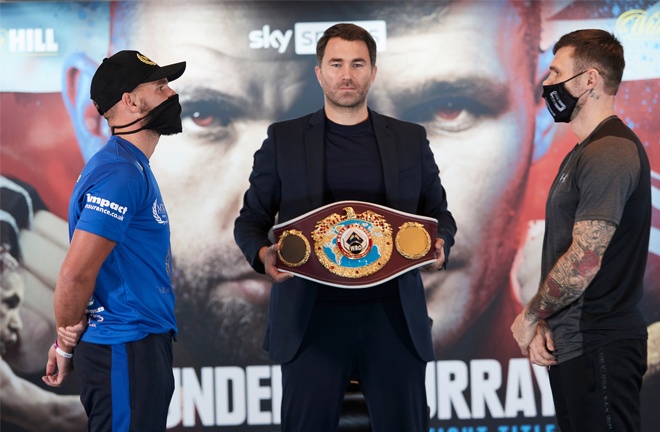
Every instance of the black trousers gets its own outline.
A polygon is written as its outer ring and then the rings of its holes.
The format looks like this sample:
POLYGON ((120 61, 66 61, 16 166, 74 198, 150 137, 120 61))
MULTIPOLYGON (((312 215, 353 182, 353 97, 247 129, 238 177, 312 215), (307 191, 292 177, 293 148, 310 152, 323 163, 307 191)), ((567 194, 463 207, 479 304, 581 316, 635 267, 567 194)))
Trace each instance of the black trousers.
POLYGON ((550 368, 549 375, 558 422, 561 432, 597 432, 601 431, 636 432, 641 431, 640 396, 643 375, 647 366, 647 340, 619 340, 550 368))
POLYGON ((415 432, 428 431, 428 414, 425 385, 426 363, 418 357, 412 343, 400 303, 398 298, 363 303, 317 302, 300 351, 292 361, 282 365, 283 394, 282 403, 282 431, 287 432, 337 432, 343 398, 350 379, 358 379, 367 404, 372 430, 376 432, 415 432))
POLYGON ((76 347, 73 362, 81 389, 81 401, 89 418, 88 427, 89 432, 165 432, 169 405, 174 389, 172 346, 172 335, 168 334, 151 334, 140 341, 113 345, 102 345, 80 342, 76 347))

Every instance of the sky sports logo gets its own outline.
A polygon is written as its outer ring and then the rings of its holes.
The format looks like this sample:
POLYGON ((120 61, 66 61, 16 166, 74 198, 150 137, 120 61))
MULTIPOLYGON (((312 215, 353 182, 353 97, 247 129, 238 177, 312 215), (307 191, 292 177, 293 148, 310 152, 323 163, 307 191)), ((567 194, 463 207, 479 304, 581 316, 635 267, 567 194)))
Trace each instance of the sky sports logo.
MULTIPOLYGON (((294 24, 294 29, 283 30, 273 29, 267 24, 260 29, 253 30, 248 34, 249 44, 249 48, 256 50, 268 50, 272 49, 276 50, 281 54, 286 53, 293 39, 294 44, 295 54, 300 55, 315 55, 317 41, 323 34, 326 29, 339 22, 302 22, 294 24)), ((382 20, 373 20, 371 21, 354 21, 351 22, 366 29, 372 36, 376 42, 378 51, 382 52, 386 50, 386 22, 382 20)))

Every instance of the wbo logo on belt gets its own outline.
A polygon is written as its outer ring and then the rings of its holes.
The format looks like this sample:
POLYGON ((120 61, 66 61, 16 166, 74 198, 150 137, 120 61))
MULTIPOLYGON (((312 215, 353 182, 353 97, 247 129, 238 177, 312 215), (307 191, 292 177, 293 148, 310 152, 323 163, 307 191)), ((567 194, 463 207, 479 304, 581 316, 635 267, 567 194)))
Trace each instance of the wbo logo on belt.
POLYGON ((434 262, 435 258, 432 248, 437 230, 437 219, 410 214, 375 204, 357 201, 342 201, 325 206, 273 227, 274 234, 280 246, 276 265, 279 270, 321 283, 342 288, 367 288, 384 282, 412 269, 434 262))

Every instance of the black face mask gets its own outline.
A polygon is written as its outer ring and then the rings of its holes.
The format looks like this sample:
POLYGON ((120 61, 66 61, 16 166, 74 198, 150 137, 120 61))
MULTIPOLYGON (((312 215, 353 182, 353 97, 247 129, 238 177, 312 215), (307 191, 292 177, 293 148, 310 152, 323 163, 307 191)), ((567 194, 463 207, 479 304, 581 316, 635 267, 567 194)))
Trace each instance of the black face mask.
POLYGON ((152 130, 156 132, 160 135, 171 135, 183 132, 180 115, 182 110, 179 100, 178 93, 165 101, 150 111, 147 115, 128 124, 121 126, 116 126, 112 127, 112 135, 126 135, 135 133, 144 130, 152 130), (116 132, 117 129, 124 129, 133 125, 148 117, 146 124, 139 129, 127 132, 116 132))
POLYGON ((555 84, 543 86, 543 92, 542 96, 545 100, 547 109, 553 117, 555 122, 560 123, 558 122, 566 123, 570 122, 571 117, 579 99, 584 93, 576 98, 565 88, 565 83, 588 71, 585 70, 562 82, 555 84))

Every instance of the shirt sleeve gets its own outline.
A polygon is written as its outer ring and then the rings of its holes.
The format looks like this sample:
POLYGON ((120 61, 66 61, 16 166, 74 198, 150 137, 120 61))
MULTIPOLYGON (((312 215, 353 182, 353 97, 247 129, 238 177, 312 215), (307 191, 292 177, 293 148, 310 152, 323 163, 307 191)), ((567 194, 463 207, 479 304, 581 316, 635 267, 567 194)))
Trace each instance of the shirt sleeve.
POLYGON ((579 189, 579 202, 576 214, 576 221, 591 220, 602 220, 611 222, 618 225, 621 219, 625 205, 638 183, 640 175, 640 161, 636 145, 631 141, 616 137, 608 137, 589 144, 580 159, 577 174, 577 185, 579 189))
POLYGON ((87 177, 81 204, 81 213, 76 228, 101 236, 118 243, 124 242, 126 232, 131 220, 143 203, 143 199, 146 195, 146 185, 144 175, 134 165, 122 162, 102 165, 98 167, 87 177))

